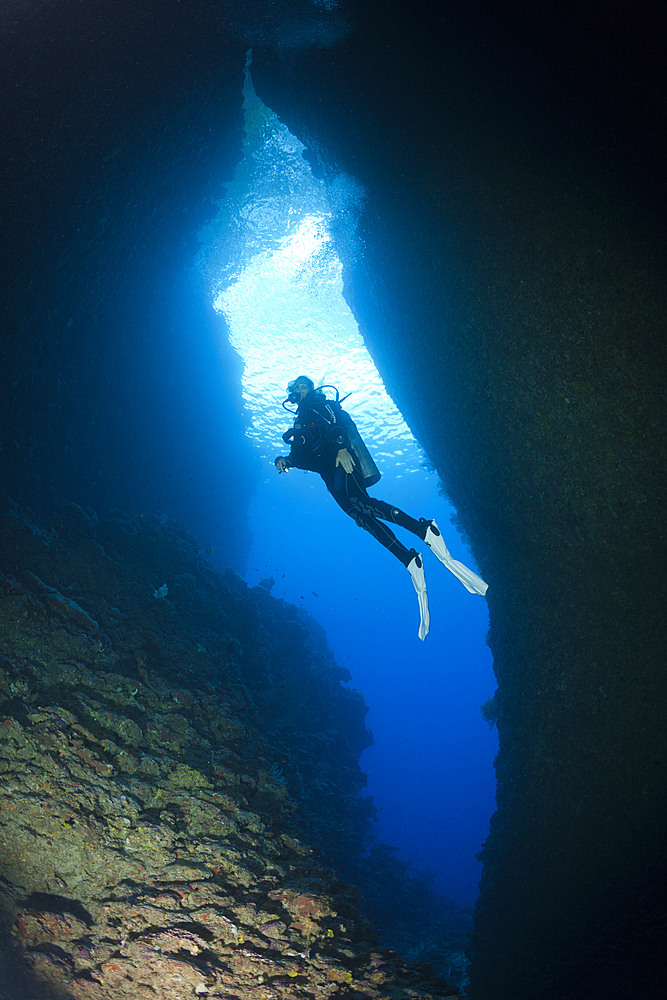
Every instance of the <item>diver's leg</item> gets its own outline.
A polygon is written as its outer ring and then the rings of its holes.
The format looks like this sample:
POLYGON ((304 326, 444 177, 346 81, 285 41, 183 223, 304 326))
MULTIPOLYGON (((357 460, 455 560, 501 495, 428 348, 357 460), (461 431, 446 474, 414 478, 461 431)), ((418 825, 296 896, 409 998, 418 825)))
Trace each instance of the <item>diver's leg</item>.
POLYGON ((462 563, 452 558, 445 544, 439 529, 435 521, 422 519, 417 521, 400 509, 392 506, 381 500, 370 496, 366 493, 366 510, 375 518, 381 518, 396 524, 410 531, 422 539, 434 553, 439 560, 457 577, 470 593, 485 595, 488 587, 485 581, 462 563))
POLYGON ((369 510, 371 510, 374 516, 398 525, 410 531, 424 541, 424 539, 427 527, 427 523, 422 520, 416 520, 400 509, 376 498, 367 495, 369 510))
POLYGON ((355 523, 369 532, 407 567, 418 597, 420 616, 419 638, 424 640, 430 629, 430 615, 425 577, 421 555, 413 549, 409 550, 400 542, 389 528, 378 520, 372 513, 373 509, 362 478, 356 469, 350 474, 346 474, 340 465, 332 477, 323 477, 329 491, 342 509, 355 520, 355 523))
POLYGON ((435 521, 422 519, 417 521, 398 508, 392 506, 381 500, 371 497, 367 495, 367 509, 374 517, 389 521, 407 529, 425 541, 428 546, 436 556, 459 580, 470 593, 485 595, 488 587, 485 581, 462 563, 452 558, 445 544, 440 531, 435 521))
POLYGON ((339 465, 334 475, 329 478, 322 476, 330 493, 336 502, 359 526, 367 531, 399 559, 407 569, 417 594, 419 605, 419 639, 425 639, 431 626, 431 617, 428 605, 428 595, 426 591, 426 579, 421 555, 413 549, 408 549, 399 541, 394 532, 374 516, 375 503, 366 491, 363 479, 356 469, 348 474, 339 465))
POLYGON ((390 551, 407 567, 414 556, 414 550, 407 549, 396 537, 389 527, 377 520, 373 506, 360 474, 356 468, 349 474, 345 472, 342 466, 338 466, 332 476, 322 476, 329 491, 339 505, 358 525, 371 534, 386 548, 390 551))

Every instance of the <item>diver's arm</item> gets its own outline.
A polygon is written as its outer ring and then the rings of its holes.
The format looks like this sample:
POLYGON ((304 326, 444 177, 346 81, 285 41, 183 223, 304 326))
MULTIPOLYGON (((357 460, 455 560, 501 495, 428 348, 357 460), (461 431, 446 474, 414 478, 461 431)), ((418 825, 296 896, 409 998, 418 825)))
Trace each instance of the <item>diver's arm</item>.
POLYGON ((273 461, 279 473, 286 472, 291 468, 297 466, 298 462, 294 453, 297 446, 295 438, 296 424, 287 430, 282 436, 283 441, 290 446, 290 456, 279 456, 273 461))

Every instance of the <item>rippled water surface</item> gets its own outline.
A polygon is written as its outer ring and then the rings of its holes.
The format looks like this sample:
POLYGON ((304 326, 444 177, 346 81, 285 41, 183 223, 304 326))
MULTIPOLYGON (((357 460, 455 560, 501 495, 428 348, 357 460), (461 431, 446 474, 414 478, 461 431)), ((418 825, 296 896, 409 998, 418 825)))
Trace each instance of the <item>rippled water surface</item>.
POLYGON ((342 266, 332 246, 329 229, 332 218, 344 215, 350 228, 364 194, 354 180, 341 175, 328 191, 323 181, 316 180, 302 154, 304 147, 256 97, 249 76, 244 89, 246 120, 245 157, 239 165, 216 218, 199 234, 203 244, 198 263, 210 286, 214 307, 225 315, 230 328, 230 341, 244 361, 243 394, 252 419, 249 434, 267 459, 284 448, 280 437, 291 419, 282 408, 287 383, 298 374, 307 374, 318 384, 330 383, 340 390, 341 397, 351 393, 347 405, 377 461, 389 460, 404 473, 419 470, 422 455, 407 425, 387 393, 343 295, 342 266))

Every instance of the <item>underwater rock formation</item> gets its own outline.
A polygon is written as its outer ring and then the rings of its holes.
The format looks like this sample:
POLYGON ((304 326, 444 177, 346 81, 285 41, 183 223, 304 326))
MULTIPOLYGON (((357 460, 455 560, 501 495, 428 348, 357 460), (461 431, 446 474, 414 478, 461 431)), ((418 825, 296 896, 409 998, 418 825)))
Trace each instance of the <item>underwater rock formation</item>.
POLYGON ((224 322, 213 317, 187 270, 198 250, 197 229, 210 218, 241 153, 243 45, 212 25, 199 7, 217 8, 217 2, 184 6, 177 0, 101 0, 92 7, 83 0, 64 0, 56 5, 39 3, 0 15, 0 87, 7 96, 0 131, 3 188, 0 301, 3 318, 0 405, 3 445, 0 449, 0 485, 16 499, 35 509, 66 496, 99 510, 166 511, 215 544, 224 564, 242 566, 251 540, 245 512, 258 474, 258 459, 246 437, 240 385, 240 360, 225 340, 224 322), (206 512, 200 504, 194 519, 191 498, 205 495, 213 501, 206 512), (238 472, 232 480, 219 457, 223 439, 226 459, 238 472))
MULTIPOLYGON (((335 49, 282 52, 255 48, 252 69, 257 93, 306 145, 308 159, 332 182, 347 172, 366 189, 365 205, 340 214, 334 236, 344 266, 345 292, 386 383, 442 480, 489 589, 490 642, 498 684, 497 809, 482 856, 484 867, 471 950, 470 996, 478 1000, 520 1000, 661 995, 664 984, 665 780, 665 574, 665 335, 664 232, 657 226, 665 149, 649 120, 627 132, 615 113, 614 87, 624 88, 604 46, 594 56, 606 70, 597 80, 587 51, 586 84, 597 99, 595 116, 573 96, 518 87, 526 56, 486 11, 475 31, 464 28, 450 9, 440 18, 403 9, 381 18, 357 5, 354 33, 335 49)), ((644 99, 649 107, 656 95, 647 82, 644 99)), ((622 27, 608 24, 609 38, 622 27)))
POLYGON ((118 511, 102 521, 77 505, 64 504, 48 523, 8 502, 1 511, 0 644, 0 861, 0 912, 30 981, 59 998, 107 1000, 204 996, 257 1000, 288 995, 370 997, 441 998, 457 994, 449 984, 404 965, 393 952, 379 949, 374 931, 357 909, 359 893, 322 864, 356 857, 374 809, 356 796, 365 783, 358 756, 371 741, 361 695, 340 685, 350 674, 336 664, 315 621, 258 587, 251 590, 232 572, 223 577, 212 570, 192 536, 172 522, 130 517, 118 511))

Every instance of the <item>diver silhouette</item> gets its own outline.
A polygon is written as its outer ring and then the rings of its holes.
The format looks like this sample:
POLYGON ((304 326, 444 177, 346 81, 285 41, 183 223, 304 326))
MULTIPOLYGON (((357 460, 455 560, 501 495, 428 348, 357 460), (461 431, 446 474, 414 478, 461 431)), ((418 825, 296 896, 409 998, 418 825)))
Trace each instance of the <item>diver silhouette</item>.
POLYGON ((371 534, 407 567, 418 596, 420 615, 419 638, 424 640, 430 629, 430 615, 422 555, 414 549, 407 549, 382 520, 405 528, 420 538, 446 567, 459 579, 470 593, 485 595, 488 586, 480 577, 461 563, 451 558, 437 525, 433 520, 416 520, 401 510, 369 495, 366 488, 379 482, 380 474, 351 417, 342 407, 336 390, 336 400, 327 399, 322 389, 334 386, 315 387, 314 382, 306 376, 299 376, 289 383, 285 403, 297 404, 293 427, 283 434, 283 440, 291 445, 290 456, 278 456, 274 463, 280 474, 293 467, 318 473, 336 502, 357 524, 371 534))

